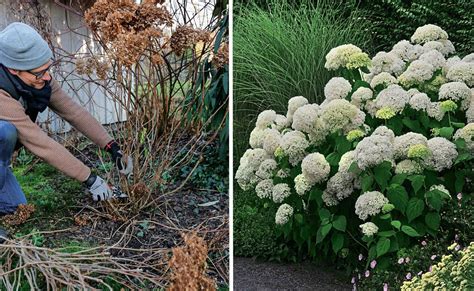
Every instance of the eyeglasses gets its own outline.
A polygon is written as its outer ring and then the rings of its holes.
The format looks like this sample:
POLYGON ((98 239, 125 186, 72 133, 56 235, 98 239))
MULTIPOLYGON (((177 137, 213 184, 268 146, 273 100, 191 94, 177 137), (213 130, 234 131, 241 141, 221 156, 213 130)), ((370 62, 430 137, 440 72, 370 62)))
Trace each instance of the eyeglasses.
POLYGON ((30 70, 25 71, 35 76, 37 80, 38 80, 44 77, 44 76, 48 71, 49 73, 50 68, 52 67, 54 63, 53 63, 45 69, 38 72, 33 72, 30 70))

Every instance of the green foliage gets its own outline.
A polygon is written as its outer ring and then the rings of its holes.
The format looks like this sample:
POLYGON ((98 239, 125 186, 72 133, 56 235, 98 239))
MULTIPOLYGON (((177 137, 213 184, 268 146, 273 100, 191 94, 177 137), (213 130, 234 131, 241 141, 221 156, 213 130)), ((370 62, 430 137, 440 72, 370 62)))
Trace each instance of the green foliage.
POLYGON ((373 54, 378 51, 390 51, 393 45, 393 39, 401 40, 406 39, 408 40, 417 27, 427 24, 434 24, 449 29, 449 38, 453 43, 458 53, 462 56, 471 53, 474 46, 474 28, 472 20, 474 17, 474 2, 467 0, 454 0, 442 1, 420 0, 378 0, 374 1, 364 0, 359 0, 359 7, 368 13, 367 19, 372 23, 369 29, 373 38, 374 45, 369 53, 373 54))
MULTIPOLYGON (((223 163, 219 156, 220 147, 213 145, 208 145, 201 154, 205 158, 201 160, 200 155, 195 155, 191 159, 188 165, 179 168, 178 172, 173 173, 165 172, 161 176, 167 183, 171 184, 179 180, 180 181, 187 177, 192 172, 189 182, 193 184, 197 188, 211 190, 216 190, 222 193, 227 193, 228 189, 228 167, 227 163, 223 163), (195 166, 200 161, 199 166, 195 167, 195 166)), ((184 149, 178 156, 177 160, 179 160, 179 156, 185 154, 186 149, 184 149)))
MULTIPOLYGON (((198 119, 205 124, 205 130, 220 130, 219 135, 220 155, 221 159, 226 160, 228 156, 229 120, 228 111, 229 89, 229 65, 227 64, 220 68, 216 67, 212 62, 207 56, 200 65, 196 80, 194 80, 192 88, 187 93, 184 107, 191 106, 192 110, 187 115, 188 120, 198 119)), ((217 54, 219 48, 226 43, 228 44, 228 16, 226 13, 216 26, 216 36, 213 47, 213 55, 217 54)))
POLYGON ((275 207, 264 208, 259 200, 250 198, 251 194, 234 187, 234 218, 233 227, 234 255, 247 257, 256 256, 267 258, 278 256, 277 249, 277 238, 275 233, 274 216, 276 211, 275 207))
POLYGON ((38 163, 31 169, 27 166, 19 166, 14 168, 13 171, 25 194, 29 203, 35 205, 37 211, 46 213, 53 210, 59 210, 67 208, 70 204, 69 202, 76 196, 82 195, 82 187, 80 183, 67 177, 65 177, 52 167, 44 163, 38 163))

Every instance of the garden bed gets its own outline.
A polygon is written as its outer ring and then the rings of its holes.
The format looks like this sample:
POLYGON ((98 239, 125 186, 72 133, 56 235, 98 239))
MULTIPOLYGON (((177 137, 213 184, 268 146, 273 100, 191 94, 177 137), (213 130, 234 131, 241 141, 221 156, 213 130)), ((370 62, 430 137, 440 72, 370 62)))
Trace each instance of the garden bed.
MULTIPOLYGON (((161 286, 146 286, 151 288, 167 286, 170 282, 170 273, 168 263, 172 248, 182 245, 183 240, 182 235, 192 231, 196 232, 198 236, 204 238, 208 246, 207 273, 221 288, 228 285, 228 218, 227 167, 217 165, 222 164, 219 159, 217 145, 212 143, 202 152, 195 152, 196 156, 205 155, 203 160, 196 168, 184 187, 178 188, 190 172, 182 168, 180 172, 170 173, 150 195, 155 199, 154 207, 149 207, 125 220, 110 214, 109 207, 104 204, 93 202, 84 187, 79 183, 66 177, 48 165, 25 153, 21 153, 13 170, 27 196, 28 203, 35 206, 35 210, 25 222, 19 225, 11 225, 7 226, 11 235, 19 239, 24 238, 34 246, 54 249, 65 248, 70 252, 82 251, 93 248, 105 249, 113 258, 133 260, 140 263, 146 272, 155 275, 161 286)), ((83 143, 81 151, 72 151, 77 157, 91 167, 104 169, 104 165, 98 158, 98 150, 95 145, 83 143)), ((121 202, 115 202, 118 208, 121 202)))

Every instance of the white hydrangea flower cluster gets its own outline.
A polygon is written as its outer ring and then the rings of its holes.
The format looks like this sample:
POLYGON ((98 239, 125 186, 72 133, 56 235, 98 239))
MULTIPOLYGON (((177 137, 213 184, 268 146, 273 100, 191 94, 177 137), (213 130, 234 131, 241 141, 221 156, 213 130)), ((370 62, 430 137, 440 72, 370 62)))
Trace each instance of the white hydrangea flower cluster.
POLYGON ((291 194, 291 190, 288 184, 284 183, 280 183, 275 185, 274 184, 272 191, 272 197, 274 202, 277 203, 282 203, 284 199, 290 196, 291 194))
POLYGON ((312 184, 318 184, 323 182, 327 180, 330 172, 330 166, 323 155, 319 153, 311 153, 304 158, 301 164, 302 172, 307 181, 312 184))
POLYGON ((280 133, 277 129, 273 128, 268 128, 263 131, 262 136, 262 146, 265 151, 270 155, 273 155, 275 151, 280 145, 281 139, 282 137, 280 133))
POLYGON ((422 83, 431 79, 436 69, 433 65, 425 61, 421 60, 415 60, 409 65, 406 71, 401 74, 398 78, 399 83, 403 86, 408 88, 414 85, 418 85, 422 83))
POLYGON ((340 201, 350 196, 354 190, 354 182, 355 176, 348 173, 341 172, 337 172, 328 180, 327 185, 322 197, 326 205, 331 206, 337 205, 340 201))
POLYGON ((259 183, 259 178, 255 174, 259 167, 262 162, 270 157, 265 150, 261 149, 248 149, 244 154, 240 160, 240 165, 236 172, 235 177, 239 185, 242 189, 247 190, 251 189, 258 181, 259 183))
POLYGON ((474 85, 474 63, 472 62, 467 62, 461 61, 453 64, 449 69, 446 75, 446 78, 451 81, 457 81, 466 83, 469 87, 473 87, 474 85))
POLYGON ((396 84, 399 82, 398 81, 395 77, 390 74, 386 72, 381 72, 381 73, 374 76, 371 81, 370 84, 371 87, 374 88, 377 86, 381 85, 385 87, 392 84, 396 84))
POLYGON ((440 40, 438 41, 431 41, 427 42, 423 45, 423 49, 426 51, 432 50, 436 50, 443 54, 446 57, 454 53, 455 53, 455 48, 451 41, 449 40, 440 40))
POLYGON ((287 204, 282 204, 278 209, 275 216, 275 223, 278 225, 283 225, 287 223, 293 215, 294 212, 293 207, 287 204))
POLYGON ((291 131, 284 134, 281 140, 281 147, 285 154, 288 155, 289 159, 291 165, 295 166, 301 162, 306 155, 306 148, 310 145, 303 133, 299 131, 291 131))
POLYGON ((465 141, 467 149, 474 153, 474 123, 470 123, 465 126, 464 127, 457 130, 454 136, 455 141, 456 140, 461 138, 465 141))
POLYGON ((258 115, 256 123, 256 127, 259 128, 263 129, 268 127, 272 125, 276 118, 277 113, 273 110, 267 110, 263 111, 258 115))
POLYGON ((367 223, 362 224, 359 226, 361 229, 363 234, 370 237, 371 236, 375 235, 378 231, 379 229, 375 224, 371 222, 367 222, 367 223))
POLYGON ((358 108, 362 108, 362 106, 366 103, 364 102, 373 98, 373 92, 371 89, 364 87, 360 87, 352 94, 351 99, 351 103, 358 107, 358 108))
POLYGON ((419 58, 419 60, 432 65, 433 66, 435 70, 440 69, 444 67, 446 63, 446 60, 443 54, 437 50, 433 49, 422 54, 419 58))
POLYGON ((326 125, 327 130, 333 133, 339 130, 343 130, 346 133, 355 127, 362 125, 365 118, 365 114, 347 100, 339 99, 335 99, 326 104, 322 109, 321 118, 326 125))
POLYGON ((292 128, 299 131, 303 132, 308 133, 312 132, 314 130, 314 126, 318 119, 320 110, 319 105, 315 104, 307 104, 300 107, 295 111, 293 115, 293 119, 292 128))
POLYGON ((393 109, 397 113, 401 112, 405 107, 405 105, 409 102, 410 98, 408 92, 398 85, 394 84, 389 86, 385 89, 381 91, 377 97, 376 96, 375 102, 377 110, 386 107, 393 109))
POLYGON ((430 24, 427 24, 416 29, 414 33, 411 38, 411 41, 418 44, 422 44, 430 41, 447 40, 448 38, 448 34, 442 29, 438 26, 430 24))
POLYGON ((429 108, 431 104, 431 100, 426 93, 417 93, 413 95, 412 95, 409 101, 409 103, 410 107, 418 111, 426 111, 428 107, 429 108))
POLYGON ((403 160, 398 163, 397 164, 395 170, 395 174, 407 174, 409 175, 418 174, 422 173, 423 169, 422 165, 418 162, 413 160, 406 159, 408 160, 403 160))
POLYGON ((421 134, 410 132, 403 135, 395 137, 394 144, 393 143, 394 149, 394 157, 397 159, 406 159, 408 156, 408 151, 411 146, 419 144, 426 146, 427 146, 427 138, 421 134))
POLYGON ((435 118, 436 120, 441 121, 443 118, 445 114, 445 110, 444 112, 441 108, 440 102, 433 102, 431 103, 430 103, 426 111, 429 117, 435 118))
POLYGON ((302 196, 311 189, 313 185, 307 180, 303 174, 300 174, 296 176, 294 180, 295 184, 295 188, 296 192, 298 195, 302 196))
POLYGON ((370 72, 375 75, 379 74, 382 72, 386 72, 393 75, 398 76, 404 71, 405 67, 405 63, 396 53, 392 52, 379 52, 372 58, 372 66, 370 72))
POLYGON ((290 122, 287 118, 286 116, 279 114, 278 113, 275 119, 275 123, 273 125, 272 123, 272 128, 278 130, 278 131, 282 131, 283 129, 288 127, 291 123, 290 122))
POLYGON ((293 120, 293 115, 298 108, 309 103, 307 99, 302 96, 294 96, 296 97, 292 97, 288 102, 288 108, 286 117, 289 124, 291 124, 293 120))
POLYGON ((421 45, 412 45, 409 41, 405 40, 403 40, 394 45, 391 52, 398 56, 401 59, 406 62, 410 62, 417 59, 425 50, 424 49, 421 45))
POLYGON ((446 169, 450 169, 458 155, 455 144, 445 138, 441 137, 435 137, 427 141, 427 145, 432 154, 424 160, 425 166, 426 167, 434 169, 436 171, 440 172, 446 169))
POLYGON ((263 180, 258 183, 255 189, 257 196, 261 199, 269 198, 270 200, 272 197, 273 189, 274 185, 272 179, 265 179, 267 180, 263 180))
MULTIPOLYGON (((442 100, 447 99, 445 100, 461 101, 468 100, 470 101, 472 95, 471 90, 465 83, 461 82, 450 82, 442 85, 439 90, 439 99, 442 100)), ((468 108, 464 108, 464 110, 466 109, 468 108)))
POLYGON ((353 149, 352 151, 349 151, 342 155, 338 165, 339 166, 338 170, 339 172, 348 173, 350 167, 355 160, 355 157, 353 149))
POLYGON ((466 107, 468 107, 466 111, 466 118, 468 123, 473 123, 474 121, 474 88, 472 88, 471 91, 471 98, 469 102, 469 106, 466 107))
POLYGON ((355 212, 361 220, 366 220, 370 216, 376 215, 381 212, 383 205, 390 202, 381 192, 375 191, 367 192, 359 196, 355 204, 355 212))
POLYGON ((277 163, 272 157, 271 159, 267 159, 262 162, 256 172, 256 176, 257 176, 261 179, 269 179, 272 177, 273 177, 274 172, 277 168, 277 163))
POLYGON ((354 45, 350 44, 345 44, 347 45, 342 45, 331 49, 327 55, 326 54, 326 59, 325 68, 329 70, 336 70, 342 67, 347 68, 349 63, 352 61, 350 59, 363 53, 361 49, 354 45))
POLYGON ((363 170, 377 165, 385 161, 392 161, 394 152, 392 143, 391 138, 386 136, 373 133, 371 136, 365 138, 358 143, 354 151, 354 156, 359 168, 363 170))
POLYGON ((328 81, 324 88, 324 94, 326 98, 327 102, 335 99, 343 99, 351 92, 352 88, 352 86, 349 81, 344 78, 340 77, 334 77, 328 81))

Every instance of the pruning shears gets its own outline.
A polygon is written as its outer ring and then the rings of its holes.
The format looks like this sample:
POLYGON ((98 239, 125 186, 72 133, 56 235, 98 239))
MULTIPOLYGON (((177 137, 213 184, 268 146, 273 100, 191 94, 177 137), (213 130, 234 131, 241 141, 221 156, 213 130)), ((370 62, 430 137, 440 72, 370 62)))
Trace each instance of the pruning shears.
MULTIPOLYGON (((120 171, 118 172, 124 176, 128 179, 132 173, 133 171, 133 162, 132 158, 129 156, 127 157, 127 161, 125 164, 123 160, 120 161, 122 165, 122 170, 118 170, 120 171)), ((124 192, 123 192, 119 186, 115 186, 109 185, 111 188, 113 192, 113 198, 120 199, 126 199, 130 196, 124 192)))

